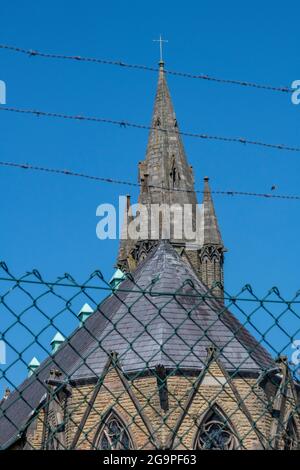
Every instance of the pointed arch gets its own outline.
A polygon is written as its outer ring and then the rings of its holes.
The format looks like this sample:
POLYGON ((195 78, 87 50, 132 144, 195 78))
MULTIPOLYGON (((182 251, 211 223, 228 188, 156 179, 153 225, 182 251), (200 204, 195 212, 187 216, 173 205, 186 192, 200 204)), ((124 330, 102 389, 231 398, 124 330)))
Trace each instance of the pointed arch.
POLYGON ((99 450, 130 450, 134 449, 133 442, 129 432, 128 427, 125 423, 123 419, 118 412, 114 408, 110 408, 105 414, 101 421, 101 423, 96 434, 95 439, 93 444, 93 448, 99 450))
POLYGON ((283 435, 283 442, 284 450, 295 450, 299 448, 299 436, 296 423, 294 418, 293 417, 291 413, 289 417, 290 418, 288 418, 284 434, 283 435))
POLYGON ((229 419, 223 411, 218 405, 214 404, 209 409, 204 415, 197 430, 194 441, 193 449, 202 450, 234 450, 241 447, 237 434, 232 425, 229 419))

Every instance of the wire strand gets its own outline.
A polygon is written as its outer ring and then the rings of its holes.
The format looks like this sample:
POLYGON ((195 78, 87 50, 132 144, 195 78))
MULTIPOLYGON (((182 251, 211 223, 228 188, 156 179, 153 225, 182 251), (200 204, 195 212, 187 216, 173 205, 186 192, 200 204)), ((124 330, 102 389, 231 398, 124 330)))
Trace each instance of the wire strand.
POLYGON ((24 109, 14 107, 0 106, 0 110, 5 111, 23 114, 30 114, 39 116, 81 121, 88 121, 98 123, 104 123, 118 126, 124 128, 130 127, 131 128, 146 130, 153 130, 165 133, 175 133, 184 136, 206 140, 210 140, 221 141, 229 143, 237 143, 247 145, 245 144, 262 147, 294 152, 300 152, 300 147, 295 147, 284 144, 273 144, 260 141, 256 141, 240 137, 229 137, 199 133, 183 132, 178 130, 170 130, 163 128, 144 125, 127 121, 114 120, 112 119, 98 117, 79 115, 73 115, 62 113, 41 111, 43 110, 24 109))
MULTIPOLYGON (((5 167, 19 168, 25 170, 43 172, 54 174, 60 174, 60 175, 77 177, 90 180, 112 184, 125 185, 133 187, 141 187, 141 184, 128 181, 91 175, 73 171, 68 169, 62 169, 52 168, 23 163, 0 161, 0 166, 5 167)), ((211 190, 212 194, 227 196, 243 196, 275 199, 296 200, 300 200, 300 195, 285 195, 237 191, 227 191, 211 190)), ((191 190, 176 188, 168 188, 163 186, 149 185, 149 188, 162 190, 186 192, 187 193, 192 192, 204 194, 204 190, 191 190)))
MULTIPOLYGON (((115 60, 109 60, 98 58, 79 56, 66 55, 62 54, 40 52, 36 50, 26 49, 14 46, 4 44, 0 44, 0 49, 2 49, 14 52, 25 54, 30 57, 40 57, 50 59, 55 59, 68 60, 80 62, 87 62, 108 65, 118 66, 124 68, 136 69, 153 72, 158 72, 159 68, 138 64, 133 64, 115 60)), ((193 74, 179 71, 165 70, 166 74, 192 79, 197 79, 232 85, 236 85, 244 87, 268 90, 270 91, 286 93, 290 93, 294 90, 288 87, 283 87, 257 83, 253 82, 231 79, 225 79, 205 74, 193 74)))

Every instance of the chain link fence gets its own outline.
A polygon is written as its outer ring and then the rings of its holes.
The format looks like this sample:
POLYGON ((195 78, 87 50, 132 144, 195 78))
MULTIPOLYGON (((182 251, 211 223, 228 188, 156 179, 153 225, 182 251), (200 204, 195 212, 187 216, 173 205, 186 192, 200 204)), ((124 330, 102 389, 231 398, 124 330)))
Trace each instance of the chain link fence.
MULTIPOLYGON (((0 264, 0 393, 0 449, 229 449, 296 449, 300 447, 299 383, 300 371, 300 291, 291 299, 284 299, 277 288, 272 288, 263 296, 257 296, 249 284, 233 297, 225 291, 222 299, 214 296, 214 288, 205 291, 194 278, 177 278, 176 289, 167 289, 163 277, 145 269, 140 277, 119 273, 108 283, 100 271, 95 271, 83 284, 67 274, 50 283, 36 270, 16 278, 5 264, 0 264)), ((172 283, 172 271, 168 282, 172 283)))

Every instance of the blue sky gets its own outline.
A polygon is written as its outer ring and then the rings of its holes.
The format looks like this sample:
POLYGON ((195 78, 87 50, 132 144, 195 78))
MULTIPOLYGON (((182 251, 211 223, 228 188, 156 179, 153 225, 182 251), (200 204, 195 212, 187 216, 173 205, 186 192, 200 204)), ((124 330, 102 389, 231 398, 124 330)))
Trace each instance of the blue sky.
MULTIPOLYGON (((55 0, 48 2, 18 0, 0 3, 1 32, 0 42, 48 52, 96 57, 157 66, 159 46, 151 41, 162 33, 169 41, 165 49, 166 68, 289 87, 293 80, 300 79, 299 62, 299 3, 291 1, 288 9, 279 4, 254 0, 250 3, 197 1, 180 2, 96 1, 76 2, 55 0)), ((100 269, 108 279, 112 274, 118 246, 117 241, 101 241, 96 238, 96 207, 103 203, 116 204, 119 194, 127 194, 130 188, 0 167, 1 224, 0 239, 0 257, 17 276, 36 267, 49 280, 68 271, 82 282, 94 269, 100 269)), ((33 58, 0 50, 0 79, 7 83, 7 105, 73 114, 86 114, 149 124, 157 80, 155 73, 102 65, 33 58)), ((275 284, 286 299, 299 288, 299 238, 300 232, 299 201, 214 196, 216 208, 226 248, 225 281, 227 290, 233 294, 248 282, 260 297, 275 284)), ((96 175, 137 181, 137 164, 145 155, 148 132, 90 123, 57 120, 1 112, 0 117, 0 160, 30 163, 36 165, 70 169, 96 175)), ((168 81, 181 130, 247 138, 299 146, 300 107, 292 104, 287 94, 169 76, 168 81)), ((202 189, 203 176, 210 176, 212 189, 269 192, 273 184, 281 194, 299 194, 300 155, 296 153, 186 138, 184 142, 189 162, 194 166, 196 189, 202 189)), ((300 326, 295 318, 292 324, 295 332, 300 326)), ((130 189, 134 200, 138 191, 130 189)))

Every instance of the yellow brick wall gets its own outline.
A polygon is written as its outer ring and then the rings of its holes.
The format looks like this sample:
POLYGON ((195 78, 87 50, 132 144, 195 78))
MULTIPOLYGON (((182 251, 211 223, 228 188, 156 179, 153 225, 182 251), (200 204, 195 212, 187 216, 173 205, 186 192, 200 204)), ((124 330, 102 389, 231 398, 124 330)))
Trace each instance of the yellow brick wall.
MULTIPOLYGON (((213 363, 194 397, 189 409, 182 421, 173 444, 173 448, 182 449, 192 449, 199 424, 211 405, 215 404, 223 411, 242 442, 244 449, 262 448, 259 439, 247 417, 238 405, 237 400, 222 371, 217 364, 213 363)), ((80 435, 76 448, 87 450, 93 448, 93 443, 103 417, 112 406, 127 426, 135 448, 140 449, 149 449, 153 448, 147 428, 115 369, 111 368, 107 374, 98 394, 84 427, 84 432, 80 435)), ((130 383, 131 389, 138 402, 143 414, 151 424, 158 447, 164 448, 170 440, 174 427, 186 406, 190 391, 193 387, 197 377, 187 376, 169 376, 168 381, 168 388, 169 410, 165 412, 161 410, 156 377, 151 376, 137 378, 130 383)), ((257 385, 256 380, 247 378, 237 378, 232 381, 248 410, 258 430, 268 440, 270 436, 271 416, 267 408, 267 398, 263 390, 257 385)), ((69 449, 94 390, 96 384, 73 386, 67 405, 66 430, 66 445, 69 449)), ((42 446, 42 439, 44 416, 42 409, 36 419, 35 425, 28 433, 29 446, 39 450, 42 446)))

